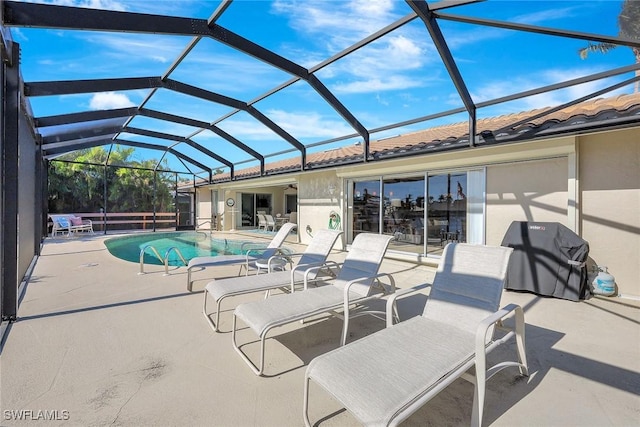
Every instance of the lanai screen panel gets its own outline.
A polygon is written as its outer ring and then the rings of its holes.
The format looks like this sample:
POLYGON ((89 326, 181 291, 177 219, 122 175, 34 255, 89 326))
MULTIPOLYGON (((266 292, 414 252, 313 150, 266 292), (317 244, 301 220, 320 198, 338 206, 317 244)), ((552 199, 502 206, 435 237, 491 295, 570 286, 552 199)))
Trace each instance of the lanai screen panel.
POLYGON ((361 142, 367 150, 371 141, 447 123, 469 122, 469 130, 475 132, 475 119, 545 106, 558 107, 590 97, 632 92, 635 60, 631 47, 640 48, 640 43, 618 26, 621 7, 635 2, 610 1, 574 2, 461 1, 441 2, 345 2, 323 1, 291 2, 149 2, 113 3, 110 7, 128 12, 114 17, 107 12, 4 1, 6 25, 18 27, 12 33, 22 46, 23 72, 26 84, 70 80, 150 78, 150 85, 127 91, 98 85, 101 91, 29 96, 35 117, 137 107, 123 125, 144 127, 147 131, 168 135, 156 144, 161 158, 183 148, 209 169, 269 161, 290 154, 303 160, 308 152, 361 142), (212 136, 209 130, 187 129, 176 118, 199 120, 207 126, 217 125, 235 139, 216 134, 216 156, 231 156, 228 164, 178 139, 195 140, 202 145, 212 136), (174 116, 167 124, 133 117, 147 108, 174 116), (604 42, 618 46, 603 54, 592 50, 586 59, 580 59, 579 49, 604 42), (92 13, 103 19, 87 19, 92 13))

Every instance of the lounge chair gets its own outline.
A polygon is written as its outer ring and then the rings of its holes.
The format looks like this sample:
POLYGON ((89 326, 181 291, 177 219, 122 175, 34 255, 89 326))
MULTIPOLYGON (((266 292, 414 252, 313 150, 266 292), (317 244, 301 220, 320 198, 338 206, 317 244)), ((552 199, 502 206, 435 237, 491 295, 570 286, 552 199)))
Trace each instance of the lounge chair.
POLYGON ((377 314, 373 311, 359 311, 352 316, 350 312, 352 305, 357 304, 392 293, 395 289, 393 278, 387 274, 377 274, 389 243, 391 236, 361 232, 354 240, 351 247, 334 280, 329 284, 315 288, 305 288, 299 292, 277 296, 263 300, 241 304, 234 311, 232 331, 232 344, 236 350, 257 375, 262 375, 264 368, 264 350, 266 337, 271 329, 319 314, 325 313, 338 314, 334 311, 342 309, 343 324, 341 344, 346 342, 349 321, 350 317, 355 317, 365 314, 377 314), (258 367, 245 355, 236 342, 237 318, 246 324, 260 339, 260 359, 258 367), (389 277, 390 285, 385 285, 379 279, 383 276, 389 277))
POLYGON ((486 380, 504 367, 517 366, 522 375, 528 375, 524 337, 524 316, 521 307, 511 304, 499 309, 511 248, 450 244, 445 247, 441 263, 435 277, 423 314, 393 325, 396 297, 387 302, 387 328, 350 344, 315 358, 309 365, 305 374, 303 415, 305 424, 310 425, 308 413, 310 380, 318 384, 340 403, 363 425, 398 425, 443 389, 460 377, 476 383, 471 424, 480 426, 482 419, 486 380), (487 369, 486 354, 512 337, 516 340, 518 360, 502 362, 487 369), (494 329, 503 329, 502 318, 514 312, 515 326, 495 338, 494 329), (475 377, 466 371, 475 366, 475 377))
POLYGON ((282 245, 292 230, 298 226, 294 223, 287 223, 274 236, 268 246, 264 247, 264 245, 258 246, 254 243, 247 244, 243 245, 243 254, 237 255, 205 256, 192 258, 189 262, 187 268, 187 289, 190 293, 192 289, 191 273, 193 269, 210 267, 234 265, 240 265, 239 275, 245 268, 247 276, 250 269, 257 268, 255 265, 256 260, 267 260, 278 253, 282 245), (249 248, 252 244, 255 247, 249 248))
POLYGON ((262 229, 265 230, 266 230, 267 226, 267 223, 266 218, 264 214, 257 214, 258 222, 258 230, 262 229))
MULTIPOLYGON (((328 257, 335 243, 343 231, 331 230, 319 230, 305 250, 300 256, 295 266, 289 271, 278 271, 256 276, 247 276, 214 280, 208 283, 205 287, 203 307, 203 313, 213 330, 218 332, 219 319, 222 300, 228 297, 250 293, 264 291, 268 292, 273 289, 284 288, 290 285, 290 291, 294 292, 296 284, 316 280, 319 276, 321 269, 310 269, 323 266, 330 268, 326 263, 328 257), (207 312, 207 300, 210 295, 217 304, 214 322, 207 312)), ((267 261, 269 265, 276 260, 276 256, 267 261)), ((295 258, 298 254, 287 255, 287 258, 295 258)))
POLYGON ((275 231, 276 225, 276 224, 275 220, 273 216, 267 214, 266 216, 265 214, 266 224, 266 229, 268 232, 269 228, 271 231, 275 231))

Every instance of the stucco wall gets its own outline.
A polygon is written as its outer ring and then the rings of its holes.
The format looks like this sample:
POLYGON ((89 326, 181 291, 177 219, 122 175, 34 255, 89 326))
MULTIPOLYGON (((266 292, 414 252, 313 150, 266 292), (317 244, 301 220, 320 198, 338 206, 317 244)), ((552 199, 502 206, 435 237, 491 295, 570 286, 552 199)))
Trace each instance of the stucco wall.
MULTIPOLYGON (((516 144, 475 151, 472 159, 467 153, 455 153, 460 159, 441 156, 439 166, 476 167, 486 163, 486 244, 500 245, 508 226, 513 221, 539 221, 558 222, 572 228, 576 225, 578 234, 590 243, 590 256, 598 265, 607 265, 618 281, 620 294, 640 297, 640 142, 633 130, 621 130, 577 138, 571 137, 525 144, 516 144), (577 150, 577 184, 574 179, 574 150, 577 150), (579 215, 574 214, 572 196, 577 196, 579 215)), ((256 182, 240 184, 242 188, 225 189, 224 197, 240 197, 236 192, 274 192, 274 211, 285 209, 282 188, 293 179, 297 179, 299 236, 302 243, 309 243, 314 231, 328 227, 330 212, 335 211, 341 214, 342 230, 347 226, 343 206, 346 199, 343 183, 350 178, 395 172, 400 166, 395 162, 382 163, 374 165, 358 165, 323 171, 308 171, 294 176, 268 179, 268 185, 261 186, 256 182)), ((422 161, 421 166, 411 165, 415 170, 434 170, 436 163, 422 161)), ((225 215, 225 229, 231 228, 230 215, 225 215)))
POLYGON ((621 294, 640 296, 640 143, 637 132, 627 130, 583 137, 579 141, 579 164, 582 237, 590 243, 590 256, 597 264, 609 267, 609 272, 614 275, 621 294))
POLYGON ((211 197, 211 190, 208 188, 199 188, 196 192, 196 226, 199 228, 211 229, 213 227, 212 220, 213 207, 211 197))
POLYGON ((558 222, 567 226, 568 168, 568 161, 566 157, 526 162, 521 162, 487 167, 486 218, 486 244, 499 246, 508 227, 512 221, 527 221, 558 222))
MULTIPOLYGON (((311 173, 299 176, 298 189, 298 202, 299 210, 298 217, 299 233, 301 242, 306 244, 310 242, 311 236, 316 230, 323 229, 327 229, 329 224, 329 216, 332 210, 338 213, 342 216, 341 201, 343 196, 341 182, 335 175, 335 171, 325 171, 327 172, 311 173), (333 194, 329 191, 332 185, 334 189, 333 194), (307 225, 311 228, 311 232, 307 232, 307 225)), ((341 218, 342 229, 344 229, 344 218, 341 218)), ((336 244, 336 248, 341 248, 340 244, 336 244)))

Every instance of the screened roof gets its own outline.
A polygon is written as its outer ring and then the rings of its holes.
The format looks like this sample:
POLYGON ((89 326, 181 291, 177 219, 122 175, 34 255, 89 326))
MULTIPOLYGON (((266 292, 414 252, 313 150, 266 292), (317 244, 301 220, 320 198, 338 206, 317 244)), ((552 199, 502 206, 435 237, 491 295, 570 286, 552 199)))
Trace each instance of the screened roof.
POLYGON ((538 108, 570 106, 590 98, 633 93, 639 67, 633 48, 640 49, 639 37, 619 19, 623 7, 639 8, 622 1, 405 1, 182 1, 99 2, 106 10, 12 1, 3 1, 3 55, 10 60, 9 39, 20 44, 23 85, 46 158, 52 159, 74 150, 118 144, 135 148, 137 158, 163 161, 157 168, 193 174, 209 183, 214 173, 231 180, 244 176, 236 171, 249 169, 257 171, 252 177, 268 174, 265 164, 294 158, 301 171, 309 168, 308 155, 341 147, 351 147, 355 161, 377 161, 370 151, 370 143, 434 127, 463 122, 468 126, 466 143, 472 147, 481 138, 477 120, 513 114, 514 125, 523 118, 518 113, 538 108))

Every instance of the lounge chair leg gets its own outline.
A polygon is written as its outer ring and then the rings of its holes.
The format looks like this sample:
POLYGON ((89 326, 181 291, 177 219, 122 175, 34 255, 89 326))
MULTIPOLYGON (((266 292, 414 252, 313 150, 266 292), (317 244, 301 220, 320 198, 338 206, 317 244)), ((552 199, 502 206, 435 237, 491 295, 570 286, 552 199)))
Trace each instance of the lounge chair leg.
POLYGON ((215 332, 219 332, 218 326, 219 324, 219 317, 221 300, 218 301, 217 304, 216 318, 215 322, 213 321, 207 313, 206 309, 207 301, 207 295, 209 294, 207 290, 204 291, 203 314, 207 321, 214 331, 215 332))
POLYGON ((234 313, 233 319, 232 332, 232 344, 234 348, 255 374, 261 376, 263 375, 264 363, 264 359, 265 341, 266 331, 260 339, 260 367, 256 366, 240 348, 236 341, 236 328, 237 318, 234 313))
POLYGON ((475 371, 475 379, 474 396, 472 413, 471 424, 473 426, 481 427, 482 422, 485 395, 486 373, 486 359, 484 353, 476 354, 475 371))
POLYGON ((306 427, 310 427, 311 425, 309 418, 308 412, 309 396, 309 387, 310 379, 306 373, 305 376, 304 388, 303 403, 303 419, 306 427))
POLYGON ((528 376, 528 366, 526 356, 525 334, 525 330, 524 313, 521 307, 517 307, 515 310, 515 336, 517 349, 518 359, 520 364, 519 369, 520 373, 524 376, 528 376))
POLYGON ((187 269, 187 291, 190 292, 192 291, 191 271, 191 269, 187 269))
POLYGON ((348 308, 347 308, 344 313, 343 326, 341 340, 341 346, 344 346, 346 343, 348 330, 349 322, 349 312, 348 308))

